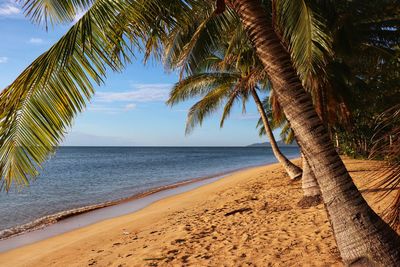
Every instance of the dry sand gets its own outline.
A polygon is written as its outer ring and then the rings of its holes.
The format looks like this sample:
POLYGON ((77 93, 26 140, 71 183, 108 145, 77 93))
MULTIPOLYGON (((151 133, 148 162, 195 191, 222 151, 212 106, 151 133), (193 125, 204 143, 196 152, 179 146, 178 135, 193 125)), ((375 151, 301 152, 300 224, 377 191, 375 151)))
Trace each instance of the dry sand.
MULTIPOLYGON (((296 204, 302 198, 301 181, 292 183, 278 164, 260 167, 237 172, 220 180, 185 193, 163 199, 135 213, 101 222, 24 247, 0 254, 0 266, 229 266, 342 266, 323 204, 306 209, 301 208, 296 204)), ((379 168, 379 163, 356 160, 346 160, 346 165, 357 184, 363 186, 365 175, 379 168)), ((378 193, 364 191, 367 199, 371 199, 378 193)), ((379 212, 385 204, 372 205, 379 212)))

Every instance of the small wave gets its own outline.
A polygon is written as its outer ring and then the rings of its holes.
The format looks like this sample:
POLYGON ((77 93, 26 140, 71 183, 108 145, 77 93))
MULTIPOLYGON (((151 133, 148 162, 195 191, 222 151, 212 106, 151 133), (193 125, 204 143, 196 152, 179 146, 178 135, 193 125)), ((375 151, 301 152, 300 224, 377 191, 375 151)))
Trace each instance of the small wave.
POLYGON ((129 201, 147 196, 161 191, 178 187, 187 184, 211 178, 213 178, 210 176, 188 180, 183 181, 168 185, 162 186, 155 188, 124 198, 116 200, 105 202, 98 204, 90 205, 60 212, 42 217, 28 223, 21 225, 16 226, 2 230, 0 230, 0 240, 6 239, 32 231, 41 229, 49 225, 53 224, 70 217, 78 215, 98 209, 107 207, 119 204, 123 202, 129 201))
POLYGON ((11 237, 25 233, 31 231, 40 229, 72 216, 78 215, 87 212, 106 207, 115 204, 114 202, 106 202, 104 203, 87 206, 60 212, 42 217, 28 223, 20 225, 6 229, 0 231, 0 240, 6 239, 11 237))
POLYGON ((258 165, 251 166, 237 169, 218 173, 213 175, 205 176, 198 178, 190 179, 182 181, 167 185, 162 186, 155 188, 127 197, 116 200, 104 202, 99 204, 90 205, 59 212, 51 215, 44 216, 28 223, 21 225, 16 226, 6 229, 0 231, 0 240, 8 239, 29 232, 41 229, 45 227, 53 224, 70 217, 79 215, 88 212, 107 207, 119 204, 127 201, 131 201, 137 199, 166 190, 175 188, 181 186, 213 178, 220 177, 224 176, 230 173, 249 168, 257 166, 258 165))

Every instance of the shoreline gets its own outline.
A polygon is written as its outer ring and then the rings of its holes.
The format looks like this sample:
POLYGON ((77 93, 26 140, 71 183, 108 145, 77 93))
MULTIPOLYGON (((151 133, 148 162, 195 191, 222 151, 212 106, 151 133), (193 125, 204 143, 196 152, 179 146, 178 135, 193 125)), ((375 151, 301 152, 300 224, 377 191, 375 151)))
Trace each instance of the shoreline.
POLYGON ((118 199, 71 209, 44 216, 27 223, 9 228, 0 230, 0 253, 2 253, 58 235, 83 227, 88 226, 109 219, 135 212, 148 206, 155 202, 164 198, 186 192, 202 186, 216 181, 234 173, 263 166, 267 166, 276 163, 268 163, 260 165, 254 165, 201 177, 189 179, 178 182, 149 189, 130 196, 118 199), (110 211, 112 215, 108 216, 104 212, 101 216, 96 216, 95 220, 81 221, 78 225, 73 222, 75 218, 84 215, 90 216, 92 212, 100 211, 106 209, 118 208, 124 204, 133 204, 134 208, 129 210, 114 213, 110 211), (51 229, 51 234, 40 235, 44 231, 49 227, 57 228, 57 224, 64 223, 64 222, 72 224, 69 226, 63 226, 62 229, 51 229), (145 201, 136 205, 136 201, 145 201), (33 234, 33 237, 25 235, 33 234))
MULTIPOLYGON (((137 211, 82 227, 38 242, 5 252, 0 254, 0 266, 185 266, 220 266, 222 262, 227 266, 265 266, 267 262, 279 266, 311 265, 316 266, 343 266, 323 203, 306 209, 296 204, 303 196, 300 181, 290 181, 280 164, 272 164, 267 166, 257 167, 235 172, 215 181, 188 191, 162 198, 137 211)), ((381 166, 379 162, 362 160, 344 159, 345 164, 357 186, 367 201, 379 215, 393 199, 395 193, 377 203, 374 199, 383 191, 368 183, 381 166)))

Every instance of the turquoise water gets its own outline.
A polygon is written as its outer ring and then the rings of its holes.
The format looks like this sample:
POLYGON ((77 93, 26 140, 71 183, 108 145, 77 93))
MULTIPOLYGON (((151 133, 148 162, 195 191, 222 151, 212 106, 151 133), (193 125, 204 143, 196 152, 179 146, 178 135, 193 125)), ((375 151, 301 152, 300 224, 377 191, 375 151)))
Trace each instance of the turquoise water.
MULTIPOLYGON (((9 228, 27 223, 44 216, 89 205, 102 203, 128 197, 155 188, 191 179, 214 175, 242 168, 276 162, 270 148, 260 147, 62 147, 57 151, 56 155, 44 164, 44 168, 37 180, 32 183, 30 187, 18 192, 14 190, 8 193, 0 192, 0 230, 9 228)), ((298 148, 282 148, 283 153, 292 158, 299 155, 298 148)))

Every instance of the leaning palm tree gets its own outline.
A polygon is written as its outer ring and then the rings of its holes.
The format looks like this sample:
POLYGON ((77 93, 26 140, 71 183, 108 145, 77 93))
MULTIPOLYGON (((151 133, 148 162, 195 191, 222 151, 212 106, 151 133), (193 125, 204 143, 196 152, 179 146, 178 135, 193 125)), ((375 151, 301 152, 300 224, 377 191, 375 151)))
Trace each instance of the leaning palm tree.
MULTIPOLYGON (((397 266, 400 262, 400 236, 389 226, 371 209, 354 184, 342 161, 330 141, 329 135, 313 106, 311 98, 306 92, 293 66, 290 55, 282 44, 280 39, 274 30, 261 2, 257 0, 232 0, 226 2, 236 11, 269 77, 279 101, 283 108, 286 116, 295 132, 299 142, 307 159, 316 176, 321 189, 322 196, 331 220, 339 250, 345 264, 397 266)), ((288 1, 288 5, 296 1, 288 1)))
POLYGON ((268 118, 264 109, 261 101, 254 87, 250 91, 253 97, 255 103, 260 114, 264 127, 266 133, 270 141, 271 145, 273 151, 275 156, 281 164, 282 164, 289 175, 291 179, 295 179, 300 178, 302 174, 302 170, 298 167, 292 163, 281 153, 279 149, 268 121, 268 118))
MULTIPOLYGON (((296 138, 292 128, 291 128, 289 123, 284 116, 283 111, 273 94, 271 92, 270 97, 265 98, 262 103, 262 106, 266 113, 272 129, 281 129, 280 137, 286 144, 290 144, 294 142, 296 138)), ((304 153, 301 153, 302 171, 301 181, 302 181, 303 198, 298 202, 299 206, 306 208, 320 204, 322 200, 321 197, 321 192, 314 173, 311 168, 305 157, 304 153)), ((263 119, 260 117, 257 123, 257 127, 259 128, 259 135, 262 136, 266 134, 265 127, 263 127, 263 119)))
MULTIPOLYGON (((206 116, 210 114, 226 101, 220 125, 222 127, 226 118, 230 113, 234 103, 240 99, 245 102, 251 94, 262 119, 265 131, 270 141, 272 150, 275 156, 285 169, 291 179, 296 179, 301 177, 302 170, 285 157, 278 146, 268 121, 266 113, 263 107, 257 92, 261 83, 265 84, 266 77, 256 58, 244 61, 240 60, 232 60, 235 56, 229 55, 231 64, 216 56, 216 55, 208 57, 211 63, 206 60, 202 63, 212 69, 201 71, 186 78, 177 83, 171 91, 169 100, 166 103, 172 106, 191 97, 203 97, 201 100, 191 107, 188 116, 186 132, 189 133, 196 124, 201 124, 206 116), (249 62, 253 62, 255 67, 249 66, 249 62), (234 66, 231 66, 234 61, 234 66)), ((247 51, 241 50, 240 55, 249 54, 254 57, 252 49, 247 51)))
MULTIPOLYGON (((83 109, 86 99, 92 95, 92 82, 101 82, 105 77, 106 66, 119 71, 130 50, 130 43, 140 46, 146 42, 148 48, 163 49, 164 33, 189 27, 198 14, 207 14, 212 7, 208 1, 180 0, 117 1, 113 0, 83 1, 60 1, 26 0, 26 13, 37 21, 47 20, 52 13, 56 13, 61 20, 76 12, 82 3, 89 3, 90 7, 87 12, 56 44, 36 60, 6 89, 1 93, 0 104, 0 128, 1 132, 0 147, 0 164, 1 178, 5 188, 9 188, 13 182, 23 184, 28 182, 28 178, 36 175, 38 165, 46 159, 60 141, 67 127, 76 113, 83 109)), ((331 142, 327 131, 314 109, 312 101, 297 73, 295 53, 300 54, 305 51, 286 50, 280 37, 274 29, 269 1, 253 0, 218 0, 219 21, 224 22, 228 12, 237 16, 263 65, 280 103, 316 176, 331 222, 343 261, 347 264, 380 264, 386 266, 398 266, 400 259, 400 238, 368 205, 356 187, 331 142)), ((287 7, 292 12, 282 12, 289 18, 285 23, 291 36, 296 36, 296 30, 288 25, 298 25, 298 21, 309 16, 293 16, 309 9, 305 1, 273 1, 287 7)), ((278 4, 277 12, 283 11, 278 4)))
MULTIPOLYGON (((172 30, 167 39, 166 45, 166 55, 165 59, 166 63, 169 68, 179 68, 181 73, 181 77, 195 73, 201 63, 203 58, 207 58, 208 54, 218 50, 221 42, 227 43, 227 47, 225 47, 225 57, 228 61, 232 61, 232 50, 243 45, 248 45, 249 41, 247 36, 237 18, 229 8, 224 14, 224 18, 218 20, 219 17, 215 17, 215 12, 195 18, 196 23, 192 23, 195 27, 183 30, 179 28, 176 30, 172 30)), ((301 76, 303 84, 309 87, 311 92, 318 91, 310 86, 316 84, 316 80, 325 81, 326 74, 323 68, 326 63, 325 54, 330 55, 330 39, 328 35, 323 32, 324 25, 314 13, 305 5, 302 12, 294 12, 295 6, 281 7, 281 14, 287 10, 293 14, 298 23, 292 24, 288 27, 283 27, 286 25, 284 16, 276 16, 277 20, 274 27, 280 31, 285 39, 287 49, 294 51, 292 58, 301 76), (294 39, 290 32, 297 32, 294 39)), ((313 188, 317 184, 312 174, 310 167, 306 173, 305 181, 313 181, 313 188)), ((318 194, 314 189, 312 194, 308 189, 311 183, 307 182, 304 187, 307 196, 313 194, 318 194)), ((240 51, 234 57, 243 57, 240 51)), ((246 60, 254 63, 253 59, 247 57, 246 60)), ((318 96, 314 99, 319 100, 318 96)), ((261 123, 264 129, 264 123, 261 123)))
MULTIPOLYGON (((170 99, 168 102, 171 106, 190 97, 204 94, 204 91, 191 90, 190 87, 204 87, 208 86, 215 88, 224 84, 228 87, 235 87, 238 92, 234 92, 232 96, 239 98, 241 94, 240 90, 248 91, 253 98, 259 112, 263 120, 263 126, 271 144, 272 150, 275 156, 285 169, 291 179, 295 179, 300 177, 302 172, 301 169, 287 159, 280 150, 275 139, 258 95, 255 88, 260 85, 267 89, 269 88, 267 78, 256 55, 240 25, 229 28, 230 36, 234 36, 227 38, 220 37, 218 44, 206 49, 200 49, 202 52, 194 51, 200 39, 194 38, 190 33, 181 31, 172 33, 166 44, 168 48, 165 59, 171 69, 182 65, 184 70, 187 65, 187 72, 188 77, 176 85, 172 91, 170 99), (181 41, 177 46, 175 41, 178 37, 181 41), (206 55, 206 51, 211 51, 212 48, 214 53, 206 55), (226 79, 228 74, 232 75, 231 79, 226 79), (193 58, 200 58, 193 63, 193 58), (218 72, 223 76, 217 76, 218 72)), ((187 130, 188 133, 196 122, 202 122, 203 118, 192 115, 196 112, 190 112, 188 117, 187 130)), ((211 27, 210 18, 206 18, 207 25, 202 24, 195 30, 196 34, 211 27)), ((225 114, 229 114, 234 99, 228 98, 228 102, 221 123, 221 127, 225 118, 225 114)), ((243 100, 247 99, 247 93, 242 95, 243 100)), ((231 24, 236 17, 230 16, 231 24)))

